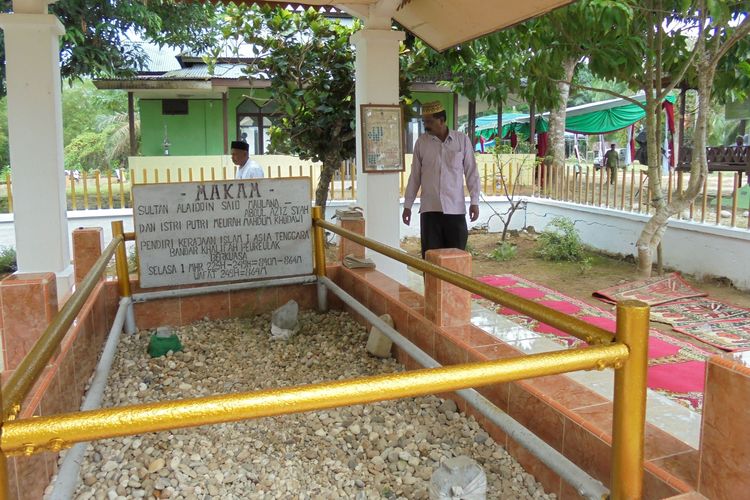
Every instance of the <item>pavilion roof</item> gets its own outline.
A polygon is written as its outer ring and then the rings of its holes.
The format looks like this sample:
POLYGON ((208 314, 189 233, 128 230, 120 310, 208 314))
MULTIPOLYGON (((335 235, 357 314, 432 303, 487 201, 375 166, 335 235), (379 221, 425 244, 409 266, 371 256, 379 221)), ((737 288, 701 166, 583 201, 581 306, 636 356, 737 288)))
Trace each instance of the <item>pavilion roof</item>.
MULTIPOLYGON (((440 51, 517 24, 573 2, 575 0, 525 0, 521 1, 497 0, 401 0, 392 16, 394 21, 435 49, 440 51)), ((303 2, 294 2, 275 0, 230 0, 237 4, 276 4, 281 6, 322 8, 330 12, 332 8, 346 12, 356 17, 367 18, 370 6, 377 4, 379 0, 347 0, 343 1, 325 0, 310 0, 303 2)), ((228 0, 207 0, 211 1, 230 1, 228 0)))

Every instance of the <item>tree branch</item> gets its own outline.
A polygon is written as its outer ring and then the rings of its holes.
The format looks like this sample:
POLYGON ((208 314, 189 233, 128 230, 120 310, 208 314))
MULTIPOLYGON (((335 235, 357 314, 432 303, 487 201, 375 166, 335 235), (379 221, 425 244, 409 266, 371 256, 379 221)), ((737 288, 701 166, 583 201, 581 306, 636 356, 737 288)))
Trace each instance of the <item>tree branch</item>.
MULTIPOLYGON (((587 90, 592 91, 605 93, 613 96, 619 98, 623 99, 644 109, 645 109, 645 104, 642 103, 631 97, 626 96, 617 92, 608 89, 591 87, 579 84, 573 83, 569 83, 569 85, 577 89, 587 90)), ((563 80, 554 80, 554 82, 559 83, 568 83, 563 80)))
POLYGON ((724 56, 729 49, 741 39, 750 34, 750 16, 745 15, 743 22, 739 25, 733 34, 727 39, 725 43, 721 45, 717 52, 711 60, 710 63, 714 65, 724 56))
POLYGON ((695 58, 700 46, 704 43, 703 34, 703 23, 699 23, 699 32, 697 41, 689 57, 684 62, 682 66, 677 73, 676 77, 670 79, 670 84, 663 88, 658 97, 660 102, 676 87, 677 83, 683 79, 685 74, 695 58))

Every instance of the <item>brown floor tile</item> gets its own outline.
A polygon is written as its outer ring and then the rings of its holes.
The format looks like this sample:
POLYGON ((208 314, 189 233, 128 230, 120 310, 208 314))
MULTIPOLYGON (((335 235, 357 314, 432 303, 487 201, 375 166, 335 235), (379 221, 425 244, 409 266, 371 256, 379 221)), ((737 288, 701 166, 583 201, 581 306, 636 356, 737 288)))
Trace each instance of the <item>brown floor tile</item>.
POLYGON ((542 377, 526 380, 525 383, 537 390, 546 399, 555 401, 563 407, 567 409, 575 409, 605 403, 609 400, 597 394, 580 384, 563 375, 555 375, 542 377))
POLYGON ((535 395, 524 389, 520 382, 509 383, 509 397, 508 414, 559 452, 562 448, 564 424, 565 418, 559 412, 535 395))
POLYGON ((699 455, 698 449, 689 451, 651 461, 656 465, 661 468, 680 479, 684 481, 692 487, 697 488, 698 477, 699 455))
POLYGON ((563 454, 592 476, 608 486, 610 482, 611 464, 611 449, 608 444, 578 424, 566 419, 562 450, 563 454))
POLYGON ((442 335, 435 334, 434 338, 435 346, 435 355, 433 356, 442 366, 467 363, 468 361, 468 354, 466 350, 462 348, 460 344, 442 335))
POLYGON ((317 292, 316 283, 300 285, 293 285, 278 287, 277 294, 277 307, 282 306, 290 300, 295 300, 298 304, 300 309, 307 310, 313 310, 317 309, 317 292))
POLYGON ((150 329, 165 325, 176 326, 181 326, 180 301, 178 298, 156 300, 134 304, 134 310, 136 322, 139 329, 150 329))
MULTIPOLYGON (((665 457, 671 456, 676 454, 694 451, 689 445, 650 424, 646 424, 644 441, 645 447, 645 460, 650 461, 665 457)), ((604 432, 607 436, 611 436, 612 430, 612 403, 605 403, 575 410, 575 413, 594 426, 604 432)))
POLYGON ((499 343, 499 341, 479 328, 473 325, 461 325, 463 326, 447 327, 443 327, 443 331, 450 336, 457 339, 465 345, 474 348, 494 345, 499 343))
POLYGON ((277 298, 277 287, 267 287, 263 288, 244 290, 229 291, 230 315, 233 317, 244 317, 253 316, 269 312, 276 308, 277 298))

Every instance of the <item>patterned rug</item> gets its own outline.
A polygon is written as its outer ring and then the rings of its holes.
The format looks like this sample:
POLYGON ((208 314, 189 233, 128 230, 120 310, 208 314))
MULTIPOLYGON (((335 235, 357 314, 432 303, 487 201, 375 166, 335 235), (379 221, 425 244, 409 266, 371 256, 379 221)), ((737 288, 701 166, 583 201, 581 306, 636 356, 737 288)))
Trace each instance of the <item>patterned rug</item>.
POLYGON ((697 323, 712 323, 718 321, 750 319, 750 310, 720 301, 708 298, 695 298, 662 304, 651 308, 651 320, 668 324, 674 327, 697 323))
POLYGON ((704 322, 678 325, 673 327, 675 331, 688 335, 708 344, 727 351, 734 351, 750 349, 750 318, 743 318, 739 319, 731 319, 712 321, 709 323, 704 322))
MULTIPOLYGON (((711 353, 652 329, 649 336, 649 356, 648 387, 698 412, 702 409, 705 372, 705 361, 711 353)), ((476 279, 483 282, 564 313, 571 315, 609 331, 615 332, 616 323, 614 314, 515 275, 507 274, 485 276, 476 279)), ((568 347, 585 346, 585 342, 548 325, 532 319, 506 307, 498 307, 491 301, 474 296, 478 303, 545 337, 568 347)))
POLYGON ((692 288, 677 272, 668 275, 655 277, 626 283, 594 292, 593 296, 605 302, 612 303, 622 300, 639 300, 653 306, 683 299, 706 296, 708 294, 692 288))

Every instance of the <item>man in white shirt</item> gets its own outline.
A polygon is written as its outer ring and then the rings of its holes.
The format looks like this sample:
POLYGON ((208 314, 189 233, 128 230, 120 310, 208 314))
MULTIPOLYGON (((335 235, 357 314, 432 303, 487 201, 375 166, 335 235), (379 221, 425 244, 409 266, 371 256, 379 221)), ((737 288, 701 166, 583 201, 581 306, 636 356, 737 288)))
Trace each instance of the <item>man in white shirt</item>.
POLYGON ((470 196, 469 217, 472 222, 478 220, 480 183, 472 144, 468 136, 460 132, 449 130, 446 123, 446 113, 441 103, 436 101, 423 105, 422 114, 426 133, 420 136, 415 144, 411 172, 406 189, 402 219, 405 225, 409 225, 412 217, 411 208, 421 187, 420 222, 421 245, 423 259, 427 250, 445 248, 465 249, 468 236, 464 190, 464 179, 470 196))
POLYGON ((235 177, 237 179, 242 179, 263 178, 264 174, 262 166, 253 160, 249 158, 249 146, 246 142, 240 141, 232 141, 231 146, 231 155, 233 163, 239 167, 235 177))

